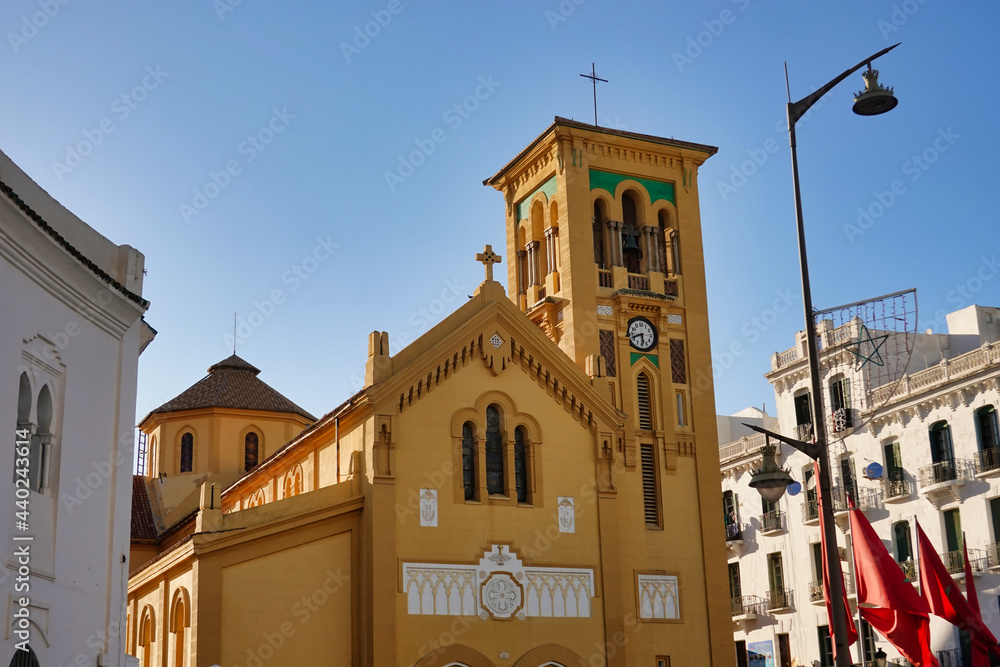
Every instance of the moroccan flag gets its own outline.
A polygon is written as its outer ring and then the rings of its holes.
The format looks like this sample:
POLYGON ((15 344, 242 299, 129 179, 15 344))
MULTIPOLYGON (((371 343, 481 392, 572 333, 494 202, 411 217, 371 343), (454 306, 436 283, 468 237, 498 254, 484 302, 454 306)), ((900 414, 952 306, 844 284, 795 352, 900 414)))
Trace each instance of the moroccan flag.
POLYGON ((965 559, 967 589, 970 597, 969 601, 964 597, 918 523, 917 528, 920 571, 920 580, 921 594, 928 604, 930 612, 969 632, 974 640, 985 645, 997 645, 996 639, 982 621, 978 606, 978 601, 967 555, 965 559), (969 603, 975 598, 975 608, 969 603))
MULTIPOLYGON (((834 656, 835 660, 837 643, 833 635, 833 610, 830 591, 829 563, 827 557, 823 512, 822 508, 825 501, 820 488, 817 484, 817 496, 819 500, 819 513, 821 533, 822 568, 823 582, 823 592, 828 618, 828 624, 831 634, 834 656)), ((850 608, 847 601, 846 586, 842 586, 842 603, 847 621, 847 637, 845 642, 848 647, 855 643, 859 637, 850 608)), ((814 463, 815 474, 813 478, 819 480, 819 472, 818 463, 814 463)))
POLYGON ((889 553, 861 511, 853 509, 850 513, 852 543, 858 582, 858 603, 873 605, 878 608, 862 608, 860 612, 862 617, 916 667, 940 667, 930 648, 929 609, 926 601, 920 597, 906 578, 899 566, 889 553))

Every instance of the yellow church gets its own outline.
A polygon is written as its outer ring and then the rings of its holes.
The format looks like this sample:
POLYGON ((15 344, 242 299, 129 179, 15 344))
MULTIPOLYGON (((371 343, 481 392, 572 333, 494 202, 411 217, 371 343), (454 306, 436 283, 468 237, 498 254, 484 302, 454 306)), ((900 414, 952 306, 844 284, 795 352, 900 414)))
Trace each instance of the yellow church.
POLYGON ((458 310, 393 357, 384 331, 369 335, 364 388, 318 420, 260 379, 258 368, 235 355, 212 366, 205 378, 143 419, 139 426, 148 444, 143 476, 134 480, 127 647, 143 667, 377 666, 438 667, 678 667, 735 665, 726 573, 715 409, 711 386, 693 387, 692 370, 711 366, 697 171, 715 147, 599 127, 557 117, 549 127, 485 183, 502 193, 506 208, 506 251, 479 253, 486 279, 458 310), (501 258, 505 262, 507 290, 492 274, 501 258))

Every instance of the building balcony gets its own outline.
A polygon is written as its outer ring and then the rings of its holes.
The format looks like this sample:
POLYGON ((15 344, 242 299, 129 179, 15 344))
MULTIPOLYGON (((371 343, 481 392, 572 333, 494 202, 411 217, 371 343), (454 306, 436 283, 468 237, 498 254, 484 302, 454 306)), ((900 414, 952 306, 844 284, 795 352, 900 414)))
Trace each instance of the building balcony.
POLYGON ((846 512, 850 509, 849 496, 855 507, 862 510, 867 510, 878 509, 880 504, 880 495, 878 491, 874 489, 851 487, 844 489, 840 487, 834 487, 833 490, 834 501, 833 505, 835 514, 846 512))
POLYGON ((907 582, 913 582, 917 581, 917 573, 915 561, 910 559, 899 563, 898 563, 905 576, 907 582))
POLYGON ((629 273, 627 276, 629 289, 644 291, 649 291, 649 280, 648 276, 637 274, 633 274, 629 273))
POLYGON ((812 423, 802 423, 804 424, 799 424, 795 427, 794 436, 797 439, 804 442, 811 442, 813 438, 813 427, 812 423))
POLYGON ((977 453, 976 466, 976 473, 977 477, 991 476, 996 474, 1000 474, 1000 447, 986 447, 977 453))
POLYGON ((907 499, 912 495, 913 489, 911 484, 905 477, 905 471, 900 468, 893 468, 888 470, 885 476, 881 481, 883 501, 885 503, 894 503, 903 501, 907 499))
POLYGON ((818 522, 819 518, 819 509, 818 500, 814 499, 807 499, 802 505, 802 511, 803 523, 810 524, 814 524, 818 522))
POLYGON ((954 649, 941 650, 936 652, 938 661, 940 667, 963 667, 961 649, 956 648, 954 649))
MULTIPOLYGON (((823 580, 817 580, 809 583, 809 588, 810 602, 817 604, 824 604, 823 580)), ((853 579, 845 570, 844 575, 844 587, 845 593, 849 596, 855 595, 855 591, 854 586, 853 579)))
POLYGON ((920 468, 918 472, 919 492, 937 506, 942 499, 949 496, 955 500, 960 502, 959 490, 972 476, 974 468, 972 461, 963 459, 949 459, 920 468))
POLYGON ((772 535, 780 533, 784 530, 783 519, 783 513, 779 510, 774 510, 763 514, 759 517, 761 525, 760 531, 762 535, 772 535))
POLYGON ((727 523, 725 526, 727 549, 738 555, 744 543, 742 527, 739 523, 727 523))
POLYGON ((987 553, 987 568, 994 571, 1000 568, 1000 543, 993 542, 987 545, 986 551, 987 553))
POLYGON ((789 589, 775 590, 769 591, 766 603, 766 611, 773 612, 789 611, 792 607, 792 591, 789 589))
MULTIPOLYGON (((964 576, 965 568, 964 554, 962 550, 957 550, 938 554, 950 575, 964 576)), ((981 575, 983 571, 989 568, 989 551, 984 554, 981 550, 969 549, 969 556, 970 568, 974 577, 981 575)))
POLYGON ((757 617, 766 614, 766 608, 765 601, 760 597, 753 595, 748 595, 731 598, 731 613, 733 621, 740 625, 745 632, 750 621, 754 621, 757 617))

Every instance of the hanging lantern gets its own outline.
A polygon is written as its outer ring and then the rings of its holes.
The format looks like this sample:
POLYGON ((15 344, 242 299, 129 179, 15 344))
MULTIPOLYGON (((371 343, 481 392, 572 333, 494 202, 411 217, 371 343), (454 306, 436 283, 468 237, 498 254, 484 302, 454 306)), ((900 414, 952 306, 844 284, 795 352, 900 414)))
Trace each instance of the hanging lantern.
POLYGON ((893 93, 893 88, 882 85, 878 81, 879 71, 872 69, 869 61, 867 70, 862 73, 865 84, 865 89, 855 94, 855 102, 853 106, 854 113, 865 116, 878 115, 892 110, 898 103, 893 93))

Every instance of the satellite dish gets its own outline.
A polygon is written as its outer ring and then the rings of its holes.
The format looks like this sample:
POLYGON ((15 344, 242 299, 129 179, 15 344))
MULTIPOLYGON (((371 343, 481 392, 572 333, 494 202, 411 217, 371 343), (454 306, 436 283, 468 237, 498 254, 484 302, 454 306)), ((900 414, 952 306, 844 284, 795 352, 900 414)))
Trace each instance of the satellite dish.
POLYGON ((799 494, 802 488, 800 482, 794 482, 788 486, 786 490, 789 496, 795 496, 799 494))
POLYGON ((807 490, 811 491, 816 488, 816 481, 815 476, 810 476, 806 481, 805 485, 807 490))
POLYGON ((872 462, 865 468, 866 478, 874 480, 880 479, 883 473, 883 468, 880 464, 876 462, 872 462))

